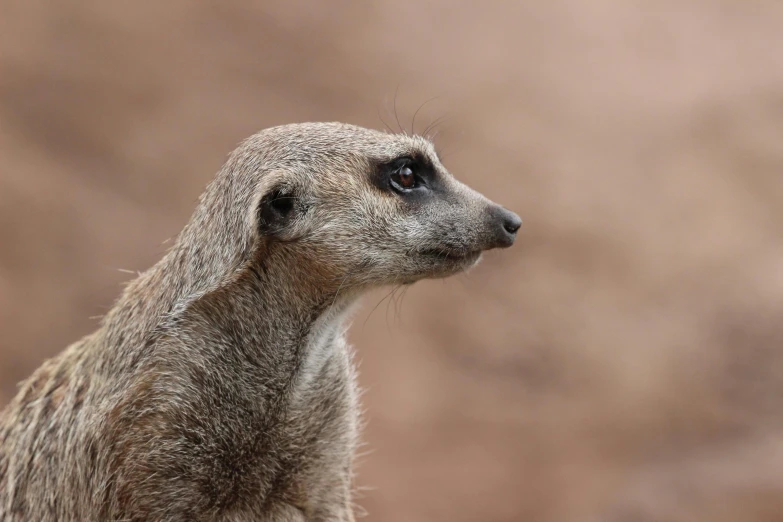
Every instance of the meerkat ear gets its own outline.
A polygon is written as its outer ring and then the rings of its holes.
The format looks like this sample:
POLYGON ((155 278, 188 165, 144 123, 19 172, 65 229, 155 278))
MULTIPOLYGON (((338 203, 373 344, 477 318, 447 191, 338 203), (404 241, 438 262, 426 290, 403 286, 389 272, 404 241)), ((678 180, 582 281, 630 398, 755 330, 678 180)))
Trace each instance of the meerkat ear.
POLYGON ((296 211, 296 202, 297 198, 295 193, 289 189, 282 187, 278 187, 273 189, 261 198, 257 212, 259 229, 262 235, 275 235, 281 233, 290 222, 296 211))

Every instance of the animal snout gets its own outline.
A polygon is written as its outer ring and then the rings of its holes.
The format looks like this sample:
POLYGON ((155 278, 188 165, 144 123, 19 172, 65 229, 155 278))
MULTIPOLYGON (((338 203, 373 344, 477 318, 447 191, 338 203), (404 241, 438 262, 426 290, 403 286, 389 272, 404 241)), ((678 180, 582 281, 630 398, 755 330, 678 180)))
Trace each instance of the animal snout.
POLYGON ((492 247, 495 248, 503 248, 510 247, 514 243, 517 232, 521 226, 522 222, 521 218, 516 214, 500 206, 494 205, 489 210, 489 225, 492 247))

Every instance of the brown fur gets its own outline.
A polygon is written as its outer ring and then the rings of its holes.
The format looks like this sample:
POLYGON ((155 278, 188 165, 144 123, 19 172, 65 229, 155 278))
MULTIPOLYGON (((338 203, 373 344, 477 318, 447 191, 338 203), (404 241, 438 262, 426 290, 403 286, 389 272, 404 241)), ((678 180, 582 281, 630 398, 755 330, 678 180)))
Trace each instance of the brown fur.
POLYGON ((291 125, 269 129, 249 138, 235 151, 202 196, 200 205, 172 248, 159 263, 130 283, 99 329, 41 366, 25 383, 0 418, 0 520, 70 520, 351 521, 352 460, 358 437, 357 393, 350 351, 344 340, 344 320, 357 298, 369 288, 451 275, 477 262, 480 251, 514 242, 507 223, 519 219, 453 179, 443 167, 430 143, 422 137, 387 134, 337 123, 291 125), (432 187, 404 195, 389 188, 390 162, 403 156, 414 158, 416 169, 424 164, 432 187))

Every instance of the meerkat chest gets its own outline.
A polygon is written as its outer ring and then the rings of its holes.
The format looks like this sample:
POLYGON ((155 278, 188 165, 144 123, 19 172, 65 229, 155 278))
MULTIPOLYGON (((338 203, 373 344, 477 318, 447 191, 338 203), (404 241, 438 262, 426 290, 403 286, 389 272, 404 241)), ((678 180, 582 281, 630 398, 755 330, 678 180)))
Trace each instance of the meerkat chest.
POLYGON ((320 376, 327 370, 330 362, 334 359, 344 356, 347 350, 347 345, 340 325, 335 323, 322 326, 311 333, 301 350, 301 358, 295 382, 295 390, 299 392, 307 391, 316 386, 320 376))
POLYGON ((345 320, 350 310, 342 309, 325 314, 314 322, 300 350, 300 359, 294 386, 295 394, 306 394, 323 385, 322 378, 336 377, 329 374, 335 371, 344 371, 343 366, 350 365, 350 358, 349 347, 345 338, 346 329, 345 320))
MULTIPOLYGON (((324 427, 331 426, 336 430, 346 430, 353 421, 357 407, 355 376, 350 354, 350 348, 344 336, 344 328, 340 325, 332 325, 316 333, 303 348, 302 358, 294 381, 289 408, 294 415, 288 417, 292 422, 324 427)), ((308 426, 299 426, 304 431, 308 431, 308 426)))
MULTIPOLYGON (((303 509, 311 509, 315 501, 308 492, 324 491, 348 470, 358 437, 358 404, 352 364, 341 321, 323 321, 312 328, 301 346, 259 346, 257 350, 266 349, 270 355, 260 361, 246 362, 248 345, 239 343, 223 346, 208 344, 195 348, 182 342, 195 337, 186 329, 172 340, 174 344, 159 361, 160 388, 166 392, 153 395, 145 409, 158 412, 164 420, 165 438, 157 424, 140 427, 150 431, 135 439, 155 440, 155 449, 148 454, 156 461, 144 464, 163 477, 185 468, 187 478, 195 484, 208 484, 209 505, 242 505, 252 515, 267 510, 270 497, 303 509), (164 437, 168 450, 161 453, 160 449, 164 437), (196 423, 186 424, 181 419, 195 419, 196 423)), ((211 339, 202 330, 200 340, 211 339)))
MULTIPOLYGON (((284 472, 285 478, 277 482, 284 485, 280 494, 286 501, 307 511, 307 505, 334 501, 334 499, 299 498, 301 492, 327 491, 335 484, 349 484, 348 470, 357 445, 359 412, 357 387, 348 344, 344 335, 344 327, 339 321, 314 330, 303 350, 298 372, 295 379, 288 410, 282 430, 287 434, 281 442, 288 469, 293 471, 284 472)), ((347 495, 348 491, 334 491, 338 495, 347 495)))

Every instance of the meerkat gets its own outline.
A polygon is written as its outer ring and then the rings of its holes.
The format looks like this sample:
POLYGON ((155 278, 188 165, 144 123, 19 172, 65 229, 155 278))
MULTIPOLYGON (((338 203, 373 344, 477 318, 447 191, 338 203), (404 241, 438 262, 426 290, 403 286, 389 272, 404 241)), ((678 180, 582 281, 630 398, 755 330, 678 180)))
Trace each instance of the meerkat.
POLYGON ((456 180, 442 164, 431 142, 421 136, 384 133, 340 123, 307 123, 269 128, 245 140, 231 155, 201 197, 193 216, 160 262, 130 283, 97 330, 45 363, 26 381, 0 418, 0 521, 352 521, 352 462, 359 429, 356 377, 345 336, 346 320, 359 297, 372 288, 451 276, 476 264, 484 250, 513 245, 521 218, 456 180))

